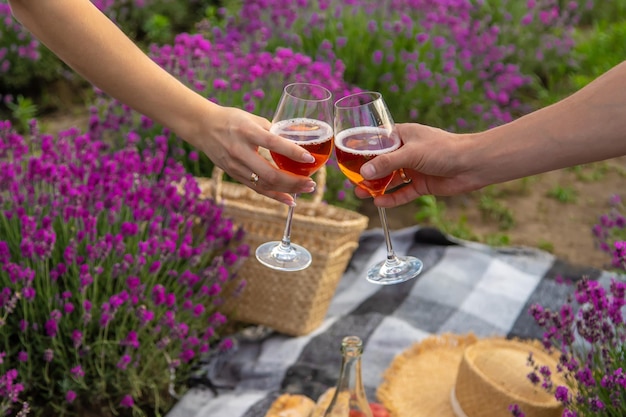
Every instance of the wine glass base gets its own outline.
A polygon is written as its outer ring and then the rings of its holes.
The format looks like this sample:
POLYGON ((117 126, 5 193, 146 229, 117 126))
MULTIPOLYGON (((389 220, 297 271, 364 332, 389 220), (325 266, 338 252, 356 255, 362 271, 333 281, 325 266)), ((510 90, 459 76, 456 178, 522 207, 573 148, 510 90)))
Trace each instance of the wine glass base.
POLYGON ((312 263, 312 257, 309 251, 305 248, 296 244, 285 245, 278 241, 271 241, 260 245, 256 250, 255 254, 258 261, 262 264, 270 268, 281 271, 299 271, 307 268, 312 263))
POLYGON ((410 256, 405 256, 403 257, 397 257, 393 260, 386 260, 378 263, 369 268, 367 276, 367 280, 372 283, 380 285, 388 285, 401 283, 417 277, 422 272, 423 264, 420 259, 410 256))

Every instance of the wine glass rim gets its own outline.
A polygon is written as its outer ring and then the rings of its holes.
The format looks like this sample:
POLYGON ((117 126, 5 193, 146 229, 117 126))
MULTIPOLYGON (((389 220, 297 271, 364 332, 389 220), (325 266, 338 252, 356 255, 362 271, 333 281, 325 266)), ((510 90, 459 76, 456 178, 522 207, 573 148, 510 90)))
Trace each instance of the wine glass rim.
POLYGON ((302 100, 313 102, 322 102, 331 99, 332 95, 331 91, 325 87, 321 85, 312 83, 304 82, 294 82, 287 84, 284 88, 284 93, 292 97, 302 100), (312 89, 318 89, 319 91, 324 93, 324 97, 316 99, 317 98, 307 98, 299 97, 293 94, 289 91, 291 88, 297 86, 304 86, 308 87, 312 89))
POLYGON ((335 103, 335 108, 340 109, 354 108, 368 105, 382 99, 382 93, 375 91, 362 91, 354 93, 345 96, 339 99, 335 103), (358 104, 344 104, 351 100, 359 96, 368 97, 369 100, 361 102, 358 104))

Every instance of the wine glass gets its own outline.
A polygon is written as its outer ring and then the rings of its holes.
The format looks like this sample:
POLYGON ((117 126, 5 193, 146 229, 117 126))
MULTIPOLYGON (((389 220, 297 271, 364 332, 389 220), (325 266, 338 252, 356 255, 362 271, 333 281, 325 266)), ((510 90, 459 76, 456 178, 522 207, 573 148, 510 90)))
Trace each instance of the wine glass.
MULTIPOLYGON (((306 149, 315 158, 315 162, 309 163, 297 162, 277 153, 270 151, 273 160, 280 169, 304 176, 310 176, 327 162, 332 151, 333 143, 333 114, 332 93, 327 89, 318 85, 307 83, 293 83, 285 86, 270 127, 270 131, 296 143, 306 149)), ((272 241, 261 244, 256 250, 256 258, 264 265, 277 270, 286 271, 298 271, 306 268, 312 263, 312 256, 307 249, 290 241, 291 228, 294 206, 289 206, 284 232, 281 241, 272 241)), ((294 199, 298 196, 294 194, 294 199)))
MULTIPOLYGON (((365 180, 360 173, 361 166, 365 163, 378 155, 394 151, 402 145, 401 140, 396 131, 392 117, 380 93, 376 92, 359 92, 339 99, 335 104, 334 128, 335 138, 335 154, 340 169, 349 180, 357 186, 368 191, 372 197, 384 194, 395 173, 375 180, 365 180)), ((388 227, 385 208, 378 209, 387 249, 387 258, 368 269, 367 278, 370 282, 384 285, 400 283, 416 277, 422 271, 423 263, 418 258, 410 256, 397 256, 393 250, 388 227)))

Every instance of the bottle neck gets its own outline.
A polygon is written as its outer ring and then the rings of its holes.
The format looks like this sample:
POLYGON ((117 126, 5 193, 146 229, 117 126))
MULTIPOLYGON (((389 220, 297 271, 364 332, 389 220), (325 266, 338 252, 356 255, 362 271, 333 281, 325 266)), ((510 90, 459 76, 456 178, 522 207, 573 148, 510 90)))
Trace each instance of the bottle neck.
POLYGON ((365 392, 363 386, 361 370, 361 357, 360 353, 356 355, 344 355, 337 389, 343 391, 352 391, 356 394, 362 394, 361 397, 365 398, 365 392))
POLYGON ((342 363, 334 400, 338 405, 347 401, 351 417, 372 417, 371 411, 362 380, 362 345, 359 340, 359 344, 348 344, 344 343, 342 346, 342 363))

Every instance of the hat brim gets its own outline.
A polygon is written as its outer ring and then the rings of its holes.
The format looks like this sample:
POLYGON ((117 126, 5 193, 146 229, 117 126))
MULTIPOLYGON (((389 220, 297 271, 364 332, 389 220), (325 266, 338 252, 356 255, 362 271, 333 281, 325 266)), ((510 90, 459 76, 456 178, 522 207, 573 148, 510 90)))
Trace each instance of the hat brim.
POLYGON ((464 335, 444 334, 443 335, 431 336, 412 346, 396 357, 384 374, 382 383, 377 390, 377 397, 390 413, 391 417, 402 417, 406 416, 417 417, 455 417, 451 404, 450 394, 455 384, 457 374, 465 349, 479 339, 473 334, 464 335))
MULTIPOLYGON (((547 352, 539 340, 510 340, 500 337, 479 339, 473 334, 462 335, 445 334, 431 336, 409 348, 394 359, 384 375, 384 380, 377 392, 378 399, 389 411, 392 417, 413 417, 498 416, 506 415, 511 404, 518 404, 528 417, 556 417, 561 415, 563 407, 555 398, 543 389, 530 383, 527 377, 529 354, 538 365, 548 365, 550 369, 555 369, 558 362, 558 352, 547 352)), ((567 384, 561 375, 557 373, 552 375, 552 381, 558 385, 567 384)))

